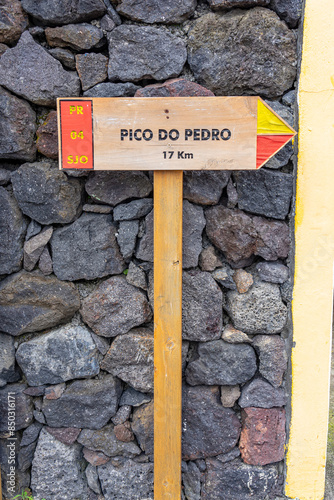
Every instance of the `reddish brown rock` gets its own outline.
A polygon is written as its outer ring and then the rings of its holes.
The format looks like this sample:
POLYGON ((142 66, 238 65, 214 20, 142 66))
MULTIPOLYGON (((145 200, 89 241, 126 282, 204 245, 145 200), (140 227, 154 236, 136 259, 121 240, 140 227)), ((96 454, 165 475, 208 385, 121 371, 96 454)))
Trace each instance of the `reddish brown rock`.
POLYGON ((21 7, 21 2, 18 0, 6 0, 0 2, 0 42, 7 43, 12 43, 18 40, 21 34, 28 25, 28 17, 21 7))
POLYGON ((124 442, 129 442, 134 440, 134 435, 131 429, 131 425, 128 421, 124 423, 117 425, 114 428, 114 432, 117 439, 118 440, 124 442))
POLYGON ((205 214, 207 221, 206 231, 209 238, 225 255, 228 260, 237 265, 248 259, 254 255, 258 255, 262 257, 266 260, 274 260, 287 257, 290 245, 289 230, 288 226, 284 222, 278 221, 270 221, 260 217, 252 217, 240 210, 232 210, 220 205, 207 209, 205 214))
POLYGON ((237 343, 251 343, 252 341, 248 335, 240 330, 235 329, 232 324, 228 324, 225 328, 222 334, 222 337, 226 342, 234 344, 237 343))
POLYGON ((210 245, 210 246, 207 247, 203 249, 199 257, 199 265, 202 271, 213 271, 218 267, 222 266, 222 262, 216 254, 214 247, 210 245))
POLYGON ((104 465, 106 463, 110 460, 110 457, 106 456, 103 452, 95 451, 89 449, 84 447, 83 449, 83 453, 84 457, 91 465, 96 466, 104 465))
POLYGON ((233 279, 235 282, 239 293, 246 293, 252 285, 253 283, 253 276, 249 273, 242 269, 237 269, 233 275, 233 279))
POLYGON ((67 385, 65 383, 57 384, 57 385, 50 386, 45 389, 45 398, 49 400, 52 400, 59 399, 65 390, 66 386, 67 385))
POLYGON ((59 441, 67 445, 70 445, 74 443, 79 435, 82 429, 69 427, 70 428, 60 428, 50 427, 46 426, 45 429, 59 441))
POLYGON ((135 97, 187 97, 210 96, 214 96, 214 94, 209 90, 196 83, 181 78, 179 79, 170 79, 163 83, 153 84, 140 89, 136 91, 135 97))
POLYGON ((243 461, 248 464, 257 465, 264 465, 281 461, 284 457, 284 447, 286 439, 285 426, 285 410, 281 408, 261 409, 263 408, 245 408, 242 412, 242 428, 239 447, 243 461))
POLYGON ((44 123, 38 128, 37 133, 37 141, 36 143, 38 151, 48 158, 54 159, 58 159, 58 141, 57 118, 57 111, 51 111, 48 115, 44 123))

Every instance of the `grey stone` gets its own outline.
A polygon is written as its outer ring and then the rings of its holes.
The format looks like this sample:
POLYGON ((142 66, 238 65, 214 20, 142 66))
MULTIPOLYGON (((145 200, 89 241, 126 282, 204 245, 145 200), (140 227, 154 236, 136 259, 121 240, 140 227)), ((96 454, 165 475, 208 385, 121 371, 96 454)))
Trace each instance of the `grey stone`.
POLYGON ((268 220, 256 216, 252 217, 239 210, 226 209, 222 204, 214 207, 207 209, 205 213, 207 222, 206 231, 208 237, 216 247, 220 249, 231 263, 239 267, 253 255, 258 255, 262 257, 266 260, 274 260, 287 257, 290 246, 290 239, 288 226, 285 222, 268 220))
MULTIPOLYGON (((225 454, 218 455, 216 458, 218 460, 222 463, 225 463, 235 459, 236 458, 240 456, 240 451, 238 447, 236 447, 232 449, 232 450, 225 454)), ((206 468, 205 469, 206 471, 206 468)))
POLYGON ((111 457, 121 456, 124 457, 132 458, 140 454, 142 452, 134 442, 127 442, 127 443, 117 440, 114 431, 114 426, 110 424, 98 430, 83 429, 78 438, 78 442, 85 446, 87 448, 96 451, 102 451, 106 456, 111 457))
POLYGON ((18 461, 18 466, 20 470, 24 472, 30 468, 32 463, 36 446, 36 443, 32 443, 27 446, 22 447, 22 444, 19 451, 17 459, 18 461))
POLYGON ((120 463, 117 467, 110 462, 106 464, 98 467, 98 473, 101 484, 102 491, 105 498, 109 498, 115 500, 123 500, 126 498, 131 498, 131 500, 153 500, 153 463, 137 463, 130 459, 120 463))
POLYGON ((53 272, 53 268, 51 256, 48 248, 46 247, 45 247, 40 257, 39 262, 39 268, 44 275, 49 275, 53 272))
POLYGON ((187 55, 185 43, 179 38, 166 31, 147 26, 141 26, 121 25, 113 30, 109 36, 109 61, 108 76, 111 81, 131 81, 135 82, 144 79, 148 79, 163 80, 177 76, 180 74, 186 61, 187 55))
POLYGON ((52 235, 53 231, 53 227, 45 227, 42 231, 35 236, 26 241, 24 245, 24 269, 28 271, 32 271, 39 259, 46 245, 50 239, 52 235))
MULTIPOLYGON (((45 388, 45 399, 59 399, 63 393, 66 387, 66 384, 62 382, 55 385, 51 385, 45 388)), ((51 354, 52 356, 52 352, 51 350, 51 354)))
POLYGON ((214 10, 233 8, 249 8, 259 6, 268 6, 270 2, 270 0, 208 0, 210 7, 214 10))
POLYGON ((51 241, 51 245, 54 271, 57 277, 62 280, 94 279, 98 277, 103 277, 112 274, 119 274, 124 270, 125 266, 116 241, 116 229, 112 222, 112 215, 102 215, 90 213, 84 213, 80 218, 70 225, 55 230, 51 241))
POLYGON ((36 146, 34 142, 34 137, 36 130, 36 114, 27 102, 11 94, 4 89, 0 87, 0 111, 1 115, 0 144, 0 159, 7 159, 33 161, 36 155, 36 146))
POLYGON ((137 391, 131 387, 128 387, 123 393, 120 400, 120 405, 130 405, 136 407, 146 403, 149 403, 152 399, 150 395, 141 393, 137 391))
POLYGON ((54 28, 46 28, 45 33, 48 44, 51 47, 70 47, 70 48, 78 51, 89 50, 100 46, 103 39, 103 31, 92 24, 84 23, 82 24, 71 24, 54 28))
POLYGON ((20 444, 20 446, 27 446, 36 441, 42 428, 41 424, 35 422, 28 427, 23 431, 22 438, 20 444))
POLYGON ((44 36, 45 29, 43 27, 39 26, 33 26, 29 28, 28 29, 29 33, 35 38, 40 39, 44 36))
POLYGON ((102 493, 98 476, 97 472, 97 468, 89 464, 85 470, 85 473, 88 485, 91 489, 92 491, 98 495, 102 493))
POLYGON ((62 63, 63 65, 72 70, 76 70, 76 63, 74 54, 70 51, 65 49, 56 47, 56 48, 49 49, 49 53, 56 59, 62 63))
POLYGON ((0 168, 0 184, 1 186, 6 185, 10 182, 11 175, 10 171, 6 170, 7 169, 0 168))
POLYGON ((261 168, 259 171, 245 171, 237 173, 238 205, 240 209, 248 211, 257 214, 278 219, 283 219, 288 215, 293 191, 293 175, 284 173, 269 171, 261 168))
POLYGON ((29 387, 23 392, 26 394, 32 396, 43 396, 45 392, 46 386, 42 385, 44 386, 33 387, 29 387))
POLYGON ((13 0, 7 1, 2 0, 0 7, 0 43, 13 43, 17 41, 21 34, 26 28, 28 24, 28 18, 26 14, 22 9, 21 2, 17 0, 13 0))
POLYGON ((283 105, 292 107, 293 108, 295 104, 297 96, 297 94, 296 90, 292 90, 288 92, 282 97, 282 101, 283 105))
POLYGON ((135 200, 125 204, 121 204, 114 208, 113 214, 115 222, 116 221, 131 220, 138 219, 145 216, 152 210, 153 206, 153 199, 149 198, 144 198, 139 200, 135 200))
MULTIPOLYGON (((182 264, 185 269, 197 266, 199 257, 202 250, 202 233, 205 226, 205 220, 202 208, 192 204, 186 200, 183 205, 183 247, 182 264)), ((136 254, 137 259, 153 262, 153 223, 154 211, 152 211, 146 216, 145 223, 145 234, 141 239, 136 254)))
POLYGON ((222 335, 223 340, 229 343, 251 343, 252 341, 247 334, 241 331, 236 329, 230 324, 228 324, 225 328, 222 335))
POLYGON ((99 429, 107 424, 111 417, 115 415, 118 407, 118 403, 121 392, 121 383, 111 375, 107 375, 97 380, 80 380, 70 383, 61 397, 56 400, 44 400, 43 407, 43 411, 49 427, 69 427, 93 429, 99 429))
POLYGON ((14 338, 11 336, 0 332, 0 386, 5 385, 6 383, 19 381, 20 377, 19 373, 15 371, 15 355, 14 338))
POLYGON ((154 439, 154 425, 153 423, 154 403, 152 400, 150 403, 146 404, 134 409, 132 421, 132 430, 135 435, 141 449, 149 456, 153 457, 154 439))
POLYGON ((126 334, 120 335, 114 340, 108 352, 101 363, 101 368, 111 373, 130 385, 135 389, 141 392, 153 392, 153 334, 151 330, 142 328, 133 330, 126 334))
POLYGON ((129 82, 123 83, 115 83, 108 82, 104 83, 100 83, 95 86, 84 92, 84 97, 132 97, 135 93, 140 87, 134 84, 129 82))
POLYGON ((278 285, 270 283, 260 282, 256 282, 248 292, 241 294, 235 291, 229 291, 227 294, 227 308, 235 328, 251 334, 262 333, 273 334, 281 332, 285 325, 287 320, 287 308, 282 302, 278 285))
POLYGON ((210 273, 195 271, 189 273, 183 272, 183 289, 182 294, 183 300, 182 309, 183 313, 182 324, 182 334, 184 339, 195 341, 207 341, 217 339, 221 336, 223 313, 222 309, 223 301, 222 292, 210 273))
POLYGON ((117 241, 119 245, 121 254, 122 254, 124 259, 128 261, 132 256, 134 252, 136 244, 139 227, 139 221, 134 220, 130 221, 124 221, 120 222, 120 223, 117 235, 117 241))
POLYGON ((86 190, 93 200, 101 203, 105 203, 114 206, 130 198, 144 198, 150 194, 152 190, 152 185, 147 176, 140 172, 115 171, 113 172, 95 172, 89 179, 86 184, 86 190))
POLYGON ((13 195, 3 187, 0 186, 0 274, 9 274, 17 271, 21 268, 23 255, 23 243, 27 226, 27 222, 22 213, 13 195))
POLYGON ((0 389, 0 432, 9 432, 9 421, 13 423, 12 419, 13 415, 9 413, 15 411, 15 431, 27 428, 33 422, 33 409, 32 398, 25 394, 24 391, 27 387, 27 385, 22 383, 17 383, 13 384, 9 384, 5 387, 0 389))
POLYGON ((260 362, 259 368, 260 374, 276 388, 281 386, 284 373, 287 368, 287 356, 283 339, 278 336, 274 336, 258 335, 253 340, 253 345, 258 354, 260 362))
POLYGON ((107 7, 107 13, 113 21, 114 22, 116 26, 118 26, 123 23, 119 15, 114 8, 111 3, 110 0, 104 0, 105 4, 107 7))
POLYGON ((18 467, 18 460, 17 460, 20 449, 20 439, 18 434, 16 432, 14 440, 4 439, 0 439, 0 457, 2 481, 2 491, 3 499, 12 499, 14 495, 20 495, 22 492, 30 482, 30 473, 21 471, 18 467), (15 474, 13 476, 13 471, 12 466, 15 470, 15 474), (13 462, 13 453, 16 459, 13 462))
POLYGON ((107 14, 101 19, 100 23, 101 29, 102 29, 104 34, 106 35, 116 27, 116 25, 112 18, 107 14))
POLYGON ((277 262, 260 262, 256 265, 256 269, 258 273, 261 280, 266 281, 273 283, 277 283, 281 284, 285 282, 289 277, 289 271, 288 267, 281 263, 277 262))
POLYGON ((203 486, 202 495, 202 500, 262 500, 273 491, 278 479, 278 473, 275 465, 269 465, 264 467, 244 464, 240 459, 236 459, 223 464, 215 458, 206 459, 207 469, 203 486))
POLYGON ((232 385, 227 385, 225 386, 221 386, 221 402, 224 407, 228 408, 232 408, 240 396, 240 389, 239 385, 231 386, 232 385))
POLYGON ((31 475, 31 487, 34 498, 40 499, 46 497, 55 500, 84 500, 87 496, 87 485, 82 471, 80 466, 81 456, 81 447, 77 443, 70 446, 63 444, 43 429, 40 434, 33 461, 31 475))
POLYGON ((95 333, 104 337, 114 337, 119 334, 126 333, 133 328, 151 320, 152 316, 152 312, 144 293, 126 282, 126 277, 118 276, 109 279, 100 284, 92 294, 83 300, 81 311, 82 318, 95 333))
POLYGON ((110 343, 107 338, 101 337, 92 332, 90 332, 93 339, 95 343, 97 348, 101 354, 105 355, 109 349, 110 345, 110 343))
POLYGON ((94 376, 99 373, 99 366, 96 346, 87 328, 80 326, 64 326, 24 343, 21 343, 17 351, 16 358, 30 386, 36 386, 44 384, 55 384, 76 378, 86 378, 94 376))
MULTIPOLYGON (((118 425, 122 424, 127 421, 130 417, 132 409, 130 405, 121 405, 121 401, 120 399, 120 407, 117 412, 115 416, 112 419, 112 421, 115 426, 118 425)), ((121 396, 123 397, 124 392, 121 396)))
POLYGON ((22 35, 17 45, 4 53, 0 61, 0 84, 16 94, 25 98, 35 104, 46 106, 54 106, 56 102, 56 97, 69 96, 78 96, 80 91, 80 85, 78 77, 75 72, 66 72, 60 62, 51 56, 46 50, 36 43, 27 30, 22 35))
POLYGON ((227 197, 228 199, 227 204, 227 208, 235 208, 238 202, 238 195, 234 182, 230 179, 227 185, 227 197))
POLYGON ((79 295, 76 289, 72 284, 59 281, 55 276, 46 277, 37 272, 29 273, 22 271, 3 280, 0 284, 0 322, 2 331, 14 336, 29 332, 35 332, 47 329, 71 319, 80 306, 80 300, 79 295))
POLYGON ((234 411, 221 405, 219 399, 219 388, 215 387, 191 387, 185 386, 183 392, 183 402, 182 425, 183 429, 182 442, 182 450, 183 458, 187 460, 191 460, 213 456, 230 451, 236 444, 239 438, 240 430, 240 423, 234 411))
POLYGON ((224 263, 223 262, 222 266, 215 270, 212 274, 213 278, 221 285, 228 289, 235 290, 236 290, 236 285, 234 280, 233 279, 234 272, 228 264, 224 263))
POLYGON ((76 219, 81 213, 81 206, 82 188, 79 180, 68 178, 65 173, 59 171, 52 162, 44 161, 45 162, 26 163, 23 165, 12 174, 12 179, 14 194, 23 213, 42 224, 62 223, 61 224, 69 223, 76 219))
POLYGON ((117 11, 122 15, 133 20, 150 24, 155 23, 162 23, 166 24, 175 23, 181 23, 192 15, 196 9, 197 0, 149 0, 142 4, 139 3, 135 0, 121 0, 117 6, 117 11))
POLYGON ((186 471, 183 472, 182 477, 183 484, 184 486, 184 490, 187 500, 201 500, 201 473, 197 466, 194 462, 189 461, 186 465, 186 471))
POLYGON ((82 89, 84 91, 94 86, 99 83, 104 81, 107 77, 107 72, 108 58, 102 54, 98 53, 86 53, 84 54, 78 54, 76 57, 76 68, 80 78, 82 89))
POLYGON ((33 416, 36 421, 41 424, 46 424, 46 420, 44 415, 41 411, 37 410, 34 410, 33 412, 33 416))
POLYGON ((50 25, 60 25, 79 22, 86 21, 100 17, 105 13, 106 8, 102 0, 41 0, 37 3, 33 0, 22 0, 22 8, 35 19, 43 24, 50 25))
POLYGON ((297 26, 303 10, 303 0, 271 0, 270 6, 289 26, 293 28, 297 26))
POLYGON ((94 213, 108 214, 112 213, 113 210, 111 206, 105 205, 101 205, 89 203, 83 206, 83 211, 94 213))
POLYGON ((190 97, 211 96, 215 96, 211 91, 192 81, 186 80, 185 78, 179 77, 181 78, 171 79, 161 83, 157 83, 148 85, 136 91, 135 97, 190 97))
POLYGON ((26 234, 25 241, 27 241, 41 232, 42 228, 42 226, 37 222, 33 220, 32 219, 28 226, 26 234))
POLYGON ((226 186, 230 177, 230 172, 226 171, 185 171, 183 179, 183 197, 193 203, 204 205, 212 205, 217 204, 222 194, 223 190, 226 186))
POLYGON ((276 169, 276 170, 282 167, 287 165, 291 158, 293 153, 293 147, 291 141, 280 150, 271 158, 266 162, 265 167, 271 169, 276 169))
POLYGON ((218 256, 217 255, 214 247, 210 245, 202 250, 202 251, 199 258, 199 265, 202 271, 213 271, 218 267, 222 266, 222 262, 218 256))
POLYGON ((229 344, 222 340, 216 340, 198 345, 198 359, 191 361, 188 365, 186 372, 186 380, 191 386, 203 384, 208 385, 234 385, 246 382, 253 377, 257 368, 255 352, 251 346, 244 344, 229 344))
POLYGON ((245 384, 242 389, 241 396, 239 399, 238 403, 241 408, 253 407, 264 408, 283 407, 286 403, 286 399, 284 389, 280 388, 275 388, 268 382, 260 378, 256 378, 245 384))
POLYGON ((279 96, 291 87, 296 77, 296 64, 297 60, 295 36, 273 11, 259 7, 248 10, 233 10, 224 15, 211 13, 204 15, 197 20, 189 33, 188 50, 188 61, 197 81, 211 90, 217 95, 253 95, 259 94, 269 97, 279 96))
POLYGON ((127 282, 134 286, 138 287, 144 290, 147 290, 147 285, 145 272, 144 271, 141 267, 137 266, 132 262, 130 262, 127 275, 126 276, 127 282))

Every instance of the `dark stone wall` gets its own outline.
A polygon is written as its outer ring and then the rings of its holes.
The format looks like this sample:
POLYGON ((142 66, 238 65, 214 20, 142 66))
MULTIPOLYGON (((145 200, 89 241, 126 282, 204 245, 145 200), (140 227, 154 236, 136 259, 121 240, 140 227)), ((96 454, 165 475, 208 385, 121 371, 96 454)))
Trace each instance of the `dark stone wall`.
MULTIPOLYGON (((114 0, 4 0, 0 6, 0 439, 0 457, 4 498, 9 499, 26 487, 36 500, 153 500, 153 177, 151 172, 58 171, 56 98, 62 96, 99 96, 104 97, 246 95, 260 95, 283 118, 294 126, 297 64, 297 30, 302 8, 302 0, 114 0)), ((285 147, 258 172, 188 172, 184 173, 183 246, 183 394, 183 500, 260 500, 282 497, 284 448, 286 437, 287 374, 292 245, 291 234, 294 177, 292 159, 294 152, 291 144, 285 147)))

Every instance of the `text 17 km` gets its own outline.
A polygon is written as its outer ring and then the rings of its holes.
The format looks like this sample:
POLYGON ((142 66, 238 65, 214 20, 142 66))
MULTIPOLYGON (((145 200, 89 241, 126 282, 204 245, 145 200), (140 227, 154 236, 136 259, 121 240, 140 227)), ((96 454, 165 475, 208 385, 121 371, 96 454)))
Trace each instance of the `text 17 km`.
POLYGON ((170 151, 163 151, 163 158, 166 159, 172 159, 175 153, 177 154, 176 159, 193 159, 193 154, 191 153, 187 153, 183 151, 176 151, 178 152, 170 151))

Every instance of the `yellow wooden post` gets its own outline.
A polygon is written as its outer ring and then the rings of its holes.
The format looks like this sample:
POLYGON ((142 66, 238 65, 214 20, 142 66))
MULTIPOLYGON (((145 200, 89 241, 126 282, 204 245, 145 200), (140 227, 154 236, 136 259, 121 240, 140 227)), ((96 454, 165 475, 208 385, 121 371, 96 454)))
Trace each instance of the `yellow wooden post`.
POLYGON ((154 178, 154 496, 155 500, 180 500, 181 496, 181 400, 182 378, 182 189, 183 171, 154 171, 154 178))

